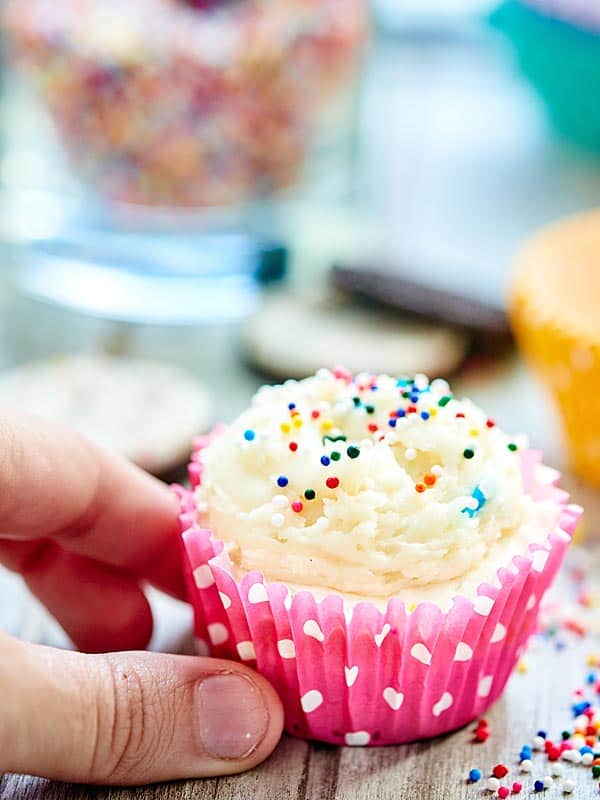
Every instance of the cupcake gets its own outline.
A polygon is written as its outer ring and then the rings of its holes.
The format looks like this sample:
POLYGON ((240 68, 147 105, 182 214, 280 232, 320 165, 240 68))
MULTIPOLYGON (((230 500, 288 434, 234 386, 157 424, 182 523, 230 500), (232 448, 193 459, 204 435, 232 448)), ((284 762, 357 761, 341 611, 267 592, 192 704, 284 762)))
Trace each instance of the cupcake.
POLYGON ((2 15, 12 61, 35 85, 56 126, 76 173, 110 202, 188 207, 239 204, 290 185, 296 178, 313 139, 317 120, 325 106, 330 106, 356 75, 367 27, 366 0, 201 0, 7 0, 2 15))
POLYGON ((573 470, 583 479, 600 488, 600 281, 600 211, 590 211, 562 221, 543 230, 525 243, 516 257, 511 292, 510 311, 515 334, 525 356, 553 398, 560 412, 568 452, 573 470))
POLYGON ((199 651, 252 664, 274 684, 283 701, 289 734, 345 745, 385 745, 434 736, 462 726, 486 710, 500 694, 536 623, 540 601, 559 567, 580 512, 555 485, 557 473, 542 465, 540 456, 504 434, 474 403, 454 398, 446 381, 357 374, 338 369, 258 391, 250 407, 229 427, 221 427, 198 442, 190 469, 192 491, 179 489, 187 577, 199 651))

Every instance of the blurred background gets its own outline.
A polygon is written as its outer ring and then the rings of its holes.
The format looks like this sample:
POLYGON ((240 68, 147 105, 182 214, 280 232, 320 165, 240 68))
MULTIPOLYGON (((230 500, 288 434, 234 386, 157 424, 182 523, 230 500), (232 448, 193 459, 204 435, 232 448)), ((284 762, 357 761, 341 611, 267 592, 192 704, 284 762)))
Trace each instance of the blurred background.
POLYGON ((567 469, 567 481, 594 516, 600 461, 600 217, 559 233, 549 260, 541 244, 515 263, 520 246, 542 226, 600 205, 600 13, 592 0, 166 0, 3 0, 2 11, 2 90, 0 132, 0 407, 17 406, 72 424, 165 479, 181 478, 193 435, 242 411, 255 389, 266 380, 305 376, 320 366, 449 376, 458 393, 468 394, 511 432, 525 431, 551 464, 567 469), (568 404, 583 392, 584 416, 568 404))

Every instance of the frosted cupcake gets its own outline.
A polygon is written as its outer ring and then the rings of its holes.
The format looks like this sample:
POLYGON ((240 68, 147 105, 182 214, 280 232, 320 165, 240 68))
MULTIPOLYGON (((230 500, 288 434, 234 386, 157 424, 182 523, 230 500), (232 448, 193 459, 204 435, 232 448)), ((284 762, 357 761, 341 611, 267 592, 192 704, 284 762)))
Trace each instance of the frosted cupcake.
POLYGON ((598 487, 600 481, 600 211, 593 210, 565 219, 540 231, 523 244, 515 259, 510 298, 510 312, 515 335, 523 353, 556 404, 562 420, 564 437, 572 469, 583 479, 598 487))
POLYGON ((193 490, 180 492, 190 594, 196 613, 196 634, 201 651, 248 661, 272 681, 284 701, 287 731, 296 735, 349 745, 398 743, 447 732, 470 721, 497 699, 536 622, 539 603, 559 567, 580 510, 566 504, 566 494, 555 487, 556 473, 541 465, 540 457, 508 437, 474 404, 454 398, 446 382, 349 373, 322 370, 307 380, 260 389, 250 408, 229 427, 219 429, 198 444, 190 470, 193 490))

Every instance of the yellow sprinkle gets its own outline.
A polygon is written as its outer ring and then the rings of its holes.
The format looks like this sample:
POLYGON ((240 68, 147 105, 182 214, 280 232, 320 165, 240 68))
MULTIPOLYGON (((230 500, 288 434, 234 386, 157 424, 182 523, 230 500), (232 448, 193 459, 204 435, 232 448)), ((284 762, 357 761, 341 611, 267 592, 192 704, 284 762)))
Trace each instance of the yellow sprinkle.
POLYGON ((478 430, 474 428, 469 431, 470 435, 474 437, 479 435, 479 430, 478 430))
POLYGON ((517 667, 517 672, 520 674, 525 674, 527 673, 529 668, 528 667, 527 663, 522 660, 518 662, 517 667))
POLYGON ((429 412, 431 417, 435 417, 437 414, 438 413, 438 409, 435 407, 433 407, 429 409, 429 412))
POLYGON ((408 605, 408 609, 409 613, 413 613, 416 608, 417 607, 415 603, 412 603, 408 605))
POLYGON ((298 428, 302 427, 303 423, 303 421, 300 416, 295 416, 293 422, 294 427, 298 428))
POLYGON ((291 429, 291 427, 289 423, 285 422, 280 424, 280 428, 283 433, 289 433, 291 429))
POLYGON ((591 667, 597 666, 598 662, 598 657, 597 655, 592 653, 588 655, 587 660, 587 665, 591 667))
POLYGON ((320 427, 323 432, 326 432, 332 429, 333 425, 333 424, 332 420, 326 419, 324 420, 323 420, 320 427))

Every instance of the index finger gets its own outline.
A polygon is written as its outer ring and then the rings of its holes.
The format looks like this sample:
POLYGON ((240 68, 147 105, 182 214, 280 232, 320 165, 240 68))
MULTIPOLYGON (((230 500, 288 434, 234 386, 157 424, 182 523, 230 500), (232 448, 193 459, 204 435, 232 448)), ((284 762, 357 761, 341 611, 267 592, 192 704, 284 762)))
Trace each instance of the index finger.
POLYGON ((103 450, 69 429, 24 415, 1 413, 0 418, 0 535, 18 539, 51 538, 63 548, 147 580, 177 597, 185 596, 180 556, 176 498, 166 486, 115 454, 103 450))

